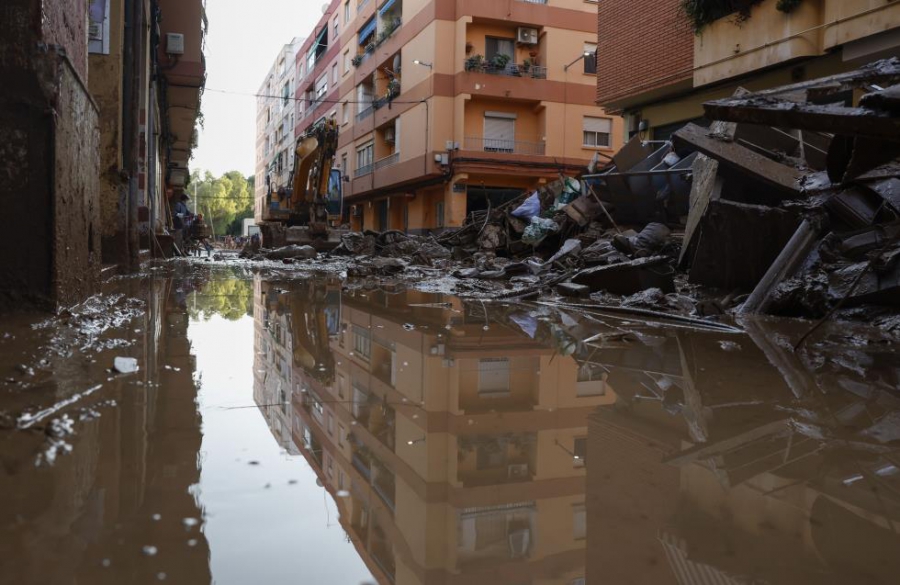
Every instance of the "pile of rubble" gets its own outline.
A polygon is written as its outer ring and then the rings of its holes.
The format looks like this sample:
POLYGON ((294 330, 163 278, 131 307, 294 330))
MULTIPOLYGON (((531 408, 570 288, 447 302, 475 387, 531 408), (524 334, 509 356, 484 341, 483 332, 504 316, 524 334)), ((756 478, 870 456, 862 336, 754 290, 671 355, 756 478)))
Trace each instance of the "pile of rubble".
MULTIPOLYGON (((497 282, 498 296, 522 298, 552 291, 571 297, 590 297, 605 307, 707 317, 728 312, 823 317, 840 310, 843 316, 883 321, 900 331, 900 318, 892 307, 900 304, 900 85, 900 61, 896 57, 844 74, 756 93, 740 90, 731 98, 705 103, 706 117, 714 121, 708 129, 690 123, 665 142, 644 141, 636 136, 601 169, 595 164, 578 178, 565 177, 501 205, 470 214, 461 228, 434 236, 410 236, 397 231, 346 234, 333 254, 353 258, 347 273, 357 276, 402 274, 412 265, 450 271, 458 279, 497 282)), ((314 256, 313 249, 267 252, 268 259, 314 256)))

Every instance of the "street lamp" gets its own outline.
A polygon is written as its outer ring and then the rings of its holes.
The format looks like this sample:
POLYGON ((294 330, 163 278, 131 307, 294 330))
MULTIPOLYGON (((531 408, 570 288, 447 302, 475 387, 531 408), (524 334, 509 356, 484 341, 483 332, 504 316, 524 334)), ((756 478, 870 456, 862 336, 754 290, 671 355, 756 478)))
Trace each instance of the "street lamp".
POLYGON ((585 51, 570 63, 564 66, 564 71, 567 72, 570 67, 579 61, 586 58, 591 56, 593 54, 589 51, 585 51))
POLYGON ((417 59, 415 61, 414 59, 414 64, 422 66, 427 67, 431 70, 433 68, 433 64, 423 62, 417 59))

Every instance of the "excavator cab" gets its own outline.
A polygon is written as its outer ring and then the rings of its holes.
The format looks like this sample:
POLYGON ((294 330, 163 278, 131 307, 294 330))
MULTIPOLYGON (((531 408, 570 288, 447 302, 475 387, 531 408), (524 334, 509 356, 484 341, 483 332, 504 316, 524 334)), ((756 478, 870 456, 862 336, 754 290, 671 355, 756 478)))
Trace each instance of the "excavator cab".
POLYGON ((277 246, 286 244, 293 236, 297 243, 310 243, 326 249, 339 241, 339 235, 335 233, 335 227, 341 224, 343 213, 343 179, 341 171, 333 168, 337 149, 339 128, 335 120, 325 119, 312 127, 297 140, 294 155, 294 164, 289 188, 278 190, 278 197, 271 197, 260 226, 265 246, 277 246), (302 233, 295 231, 288 233, 287 228, 302 228, 302 233))

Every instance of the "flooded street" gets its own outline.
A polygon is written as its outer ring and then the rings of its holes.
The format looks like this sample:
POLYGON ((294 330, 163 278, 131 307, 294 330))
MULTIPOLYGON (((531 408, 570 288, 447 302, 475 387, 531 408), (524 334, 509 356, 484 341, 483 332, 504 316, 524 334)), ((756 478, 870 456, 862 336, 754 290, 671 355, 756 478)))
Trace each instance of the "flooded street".
POLYGON ((900 569, 900 351, 877 331, 827 324, 796 353, 792 348, 810 323, 749 319, 730 324, 675 321, 650 322, 576 305, 477 301, 326 276, 305 277, 183 262, 160 265, 142 276, 109 282, 108 292, 69 314, 5 320, 0 331, 0 584, 152 583, 521 584, 896 584, 900 569), (118 363, 116 357, 137 358, 137 372, 118 363))

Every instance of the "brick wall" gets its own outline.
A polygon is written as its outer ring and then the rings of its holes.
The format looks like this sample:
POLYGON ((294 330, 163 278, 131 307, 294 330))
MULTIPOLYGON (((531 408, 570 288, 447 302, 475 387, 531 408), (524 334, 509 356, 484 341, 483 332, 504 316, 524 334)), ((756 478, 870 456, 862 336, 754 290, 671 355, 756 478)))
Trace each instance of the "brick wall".
POLYGON ((88 0, 43 0, 42 38, 44 43, 59 45, 65 48, 67 54, 79 76, 86 82, 88 78, 87 33, 88 0))
POLYGON ((604 0, 598 4, 598 69, 597 100, 600 105, 672 84, 692 77, 694 35, 690 24, 681 11, 679 0, 604 0))

